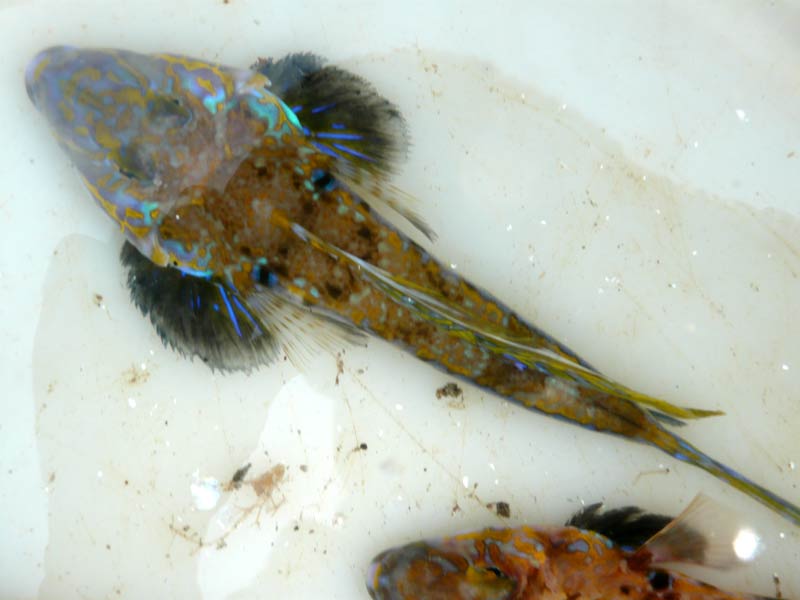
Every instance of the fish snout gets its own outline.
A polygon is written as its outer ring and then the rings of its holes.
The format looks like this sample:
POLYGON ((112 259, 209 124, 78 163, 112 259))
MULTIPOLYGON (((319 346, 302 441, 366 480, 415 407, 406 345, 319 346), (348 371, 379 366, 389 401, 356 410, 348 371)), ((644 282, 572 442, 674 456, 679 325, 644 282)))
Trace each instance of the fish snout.
POLYGON ((25 80, 26 90, 31 101, 37 108, 41 108, 43 93, 54 88, 54 77, 63 72, 65 66, 75 59, 76 48, 67 46, 54 46, 41 51, 30 61, 25 72, 25 80))

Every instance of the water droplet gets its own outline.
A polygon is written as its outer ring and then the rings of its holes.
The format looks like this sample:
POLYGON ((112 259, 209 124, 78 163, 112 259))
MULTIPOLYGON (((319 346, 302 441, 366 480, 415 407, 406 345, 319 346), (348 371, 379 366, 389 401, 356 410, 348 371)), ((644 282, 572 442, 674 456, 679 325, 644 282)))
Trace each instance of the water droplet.
POLYGON ((789 369, 789 365, 785 363, 781 365, 781 369, 784 371, 788 371, 789 369))
POLYGON ((796 470, 797 465, 796 465, 795 461, 790 460, 788 464, 788 468, 793 471, 796 470))
POLYGON ((399 403, 398 402, 395 406, 395 409, 398 411, 402 411, 403 409, 403 405, 399 403))
POLYGON ((450 267, 452 270, 456 270, 457 268, 457 264, 455 263, 450 263, 450 267))
POLYGON ((511 231, 512 229, 512 224, 508 224, 506 228, 506 231, 511 231))
POLYGON ((104 475, 102 470, 98 470, 96 475, 98 479, 102 479, 104 475))
POLYGON ((469 480, 468 476, 463 476, 462 479, 462 485, 465 487, 463 488, 468 488, 469 486, 469 480))
POLYGON ((779 538, 781 539, 785 539, 786 536, 784 532, 780 532, 779 534, 779 538))
POLYGON ((129 406, 132 408, 135 408, 137 404, 135 398, 131 397, 129 397, 127 401, 129 406))
POLYGON ((749 118, 746 112, 742 109, 736 109, 735 112, 736 116, 738 117, 740 121, 745 123, 749 122, 749 118))
POLYGON ((493 471, 495 471, 495 465, 492 463, 488 463, 489 468, 493 471))

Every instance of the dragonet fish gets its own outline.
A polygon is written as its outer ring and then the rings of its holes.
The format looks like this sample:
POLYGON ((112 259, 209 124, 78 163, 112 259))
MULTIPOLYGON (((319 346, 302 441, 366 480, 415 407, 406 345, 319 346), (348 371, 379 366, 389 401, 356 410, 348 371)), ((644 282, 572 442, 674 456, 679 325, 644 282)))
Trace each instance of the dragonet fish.
POLYGON ((134 302, 148 316, 166 344, 219 370, 250 370, 313 343, 328 348, 345 338, 356 343, 369 333, 394 343, 422 359, 522 406, 587 427, 652 445, 679 460, 698 466, 800 525, 800 509, 708 456, 665 427, 719 412, 680 407, 635 391, 602 375, 579 356, 487 293, 442 264, 389 218, 398 215, 429 240, 434 234, 389 179, 408 148, 407 128, 400 112, 365 80, 309 54, 292 54, 280 60, 259 60, 251 69, 238 69, 173 54, 145 55, 128 51, 55 47, 40 52, 26 69, 27 92, 79 172, 94 201, 118 224, 126 240, 121 256, 134 302))
POLYGON ((761 539, 753 529, 741 524, 734 514, 704 496, 698 496, 677 519, 648 514, 633 506, 604 512, 599 504, 588 506, 573 516, 564 527, 543 527, 491 528, 435 540, 413 543, 383 552, 374 559, 368 570, 367 589, 374 600, 639 600, 739 600, 760 598, 752 595, 726 592, 672 570, 678 563, 725 568, 754 559, 760 550, 761 539))

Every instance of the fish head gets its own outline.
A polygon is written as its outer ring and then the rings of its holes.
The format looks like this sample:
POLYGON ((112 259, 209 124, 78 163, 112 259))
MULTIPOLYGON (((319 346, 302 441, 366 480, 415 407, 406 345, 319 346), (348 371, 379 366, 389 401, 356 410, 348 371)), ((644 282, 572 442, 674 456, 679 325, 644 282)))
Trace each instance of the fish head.
POLYGON ((501 561, 495 562, 492 557, 478 554, 473 540, 455 537, 429 542, 418 542, 385 551, 374 558, 368 570, 367 587, 370 596, 375 600, 408 600, 415 599, 436 600, 506 600, 516 597, 517 582, 513 574, 506 572, 501 561))
POLYGON ((281 100, 269 92, 269 80, 261 74, 170 54, 141 54, 124 50, 92 49, 61 46, 43 50, 32 60, 26 71, 26 86, 29 97, 48 122, 52 130, 98 203, 130 233, 131 242, 144 235, 152 221, 181 203, 188 190, 206 188, 223 189, 239 165, 270 136, 278 138, 302 130, 296 117, 281 100))

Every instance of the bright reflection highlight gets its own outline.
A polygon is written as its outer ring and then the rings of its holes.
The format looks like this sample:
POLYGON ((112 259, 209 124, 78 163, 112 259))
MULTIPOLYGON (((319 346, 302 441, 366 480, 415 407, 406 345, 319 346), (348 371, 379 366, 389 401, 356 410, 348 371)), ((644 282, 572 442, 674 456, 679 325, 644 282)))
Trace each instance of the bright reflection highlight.
POLYGON ((753 531, 749 529, 742 529, 737 534, 733 542, 734 551, 737 557, 743 561, 751 561, 759 552, 761 544, 759 536, 753 531))

